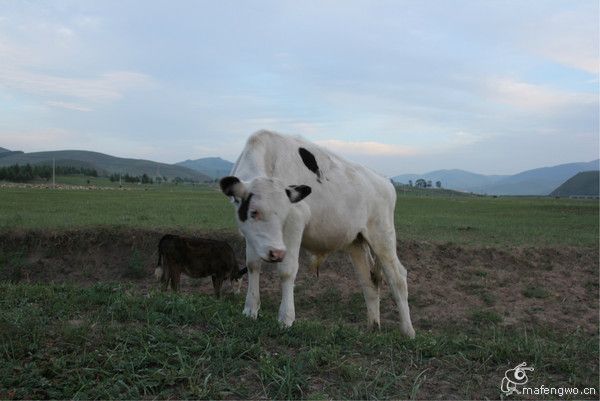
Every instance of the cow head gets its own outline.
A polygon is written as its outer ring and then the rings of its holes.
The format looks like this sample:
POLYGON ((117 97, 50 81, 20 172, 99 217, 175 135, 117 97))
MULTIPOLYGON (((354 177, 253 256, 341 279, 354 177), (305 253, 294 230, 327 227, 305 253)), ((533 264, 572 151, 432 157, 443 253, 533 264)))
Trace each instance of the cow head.
POLYGON ((280 262, 285 258, 286 249, 283 239, 283 227, 293 203, 299 202, 311 193, 311 187, 303 185, 294 185, 286 186, 278 179, 262 177, 258 177, 247 183, 241 182, 237 177, 229 176, 221 179, 220 184, 222 192, 231 198, 237 209, 237 218, 238 226, 248 243, 261 258, 268 262, 280 262))

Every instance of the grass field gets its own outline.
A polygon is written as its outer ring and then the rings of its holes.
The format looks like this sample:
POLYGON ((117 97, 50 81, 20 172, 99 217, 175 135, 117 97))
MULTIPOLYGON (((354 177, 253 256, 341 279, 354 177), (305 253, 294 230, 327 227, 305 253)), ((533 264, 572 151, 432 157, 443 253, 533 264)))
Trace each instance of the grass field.
POLYGON ((386 398, 415 399, 427 394, 439 399, 450 393, 459 398, 483 398, 497 393, 504 372, 495 365, 507 366, 517 356, 537 368, 536 382, 582 388, 598 381, 592 355, 598 355, 595 339, 581 333, 565 334, 545 328, 519 329, 490 326, 484 317, 471 327, 442 327, 433 332, 423 332, 413 341, 402 338, 394 328, 377 333, 367 332, 335 319, 335 309, 327 310, 330 320, 302 321, 288 330, 280 328, 274 319, 275 305, 267 303, 265 317, 255 321, 239 318, 240 300, 227 299, 219 301, 206 297, 152 293, 147 297, 131 294, 127 287, 100 285, 85 289, 52 285, 1 285, 0 300, 3 312, 0 329, 1 341, 0 387, 11 392, 0 394, 2 398, 102 399, 177 398, 221 399, 258 398, 285 399, 379 399, 386 398), (556 379, 562 374, 572 379, 566 381, 556 379))
POLYGON ((241 317, 243 298, 228 294, 218 301, 211 296, 209 280, 186 280, 179 294, 159 292, 153 280, 156 240, 166 231, 202 233, 230 241, 241 260, 244 243, 236 236, 232 206, 216 188, 179 186, 132 186, 122 189, 74 190, 18 188, 0 188, 0 399, 165 399, 188 398, 215 399, 501 399, 499 387, 505 371, 524 361, 536 369, 530 376, 532 386, 595 388, 596 396, 568 396, 564 399, 598 398, 598 202, 544 198, 500 198, 400 193, 396 210, 399 255, 409 271, 409 299, 417 336, 413 341, 402 337, 397 330, 397 315, 387 288, 382 291, 382 331, 367 331, 363 297, 344 256, 330 256, 318 279, 307 271, 305 261, 295 289, 297 321, 291 329, 282 329, 276 321, 280 295, 275 271, 264 269, 261 278, 261 311, 257 321, 241 317))
MULTIPOLYGON (((442 242, 451 242, 468 245, 554 245, 597 246, 599 231, 598 201, 590 200, 577 200, 546 198, 517 198, 418 196, 405 194, 398 196, 396 211, 396 226, 399 238, 411 240, 442 242)), ((29 228, 67 228, 96 226, 100 225, 173 229, 236 229, 232 207, 224 196, 213 187, 165 186, 141 186, 133 185, 124 190, 45 190, 22 188, 4 188, 0 194, 0 229, 29 228)))

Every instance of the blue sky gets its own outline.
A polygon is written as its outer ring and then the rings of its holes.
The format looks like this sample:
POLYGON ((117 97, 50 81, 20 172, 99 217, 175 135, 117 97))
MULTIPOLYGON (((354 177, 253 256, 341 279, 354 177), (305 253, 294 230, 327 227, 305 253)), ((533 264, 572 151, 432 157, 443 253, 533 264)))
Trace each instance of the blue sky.
POLYGON ((597 1, 254 1, 0 1, 0 146, 15 150, 88 149, 125 157, 147 158, 165 163, 216 155, 234 161, 249 134, 263 128, 302 136, 387 175, 454 167, 489 174, 508 174, 535 167, 597 158, 599 149, 599 11, 597 1))

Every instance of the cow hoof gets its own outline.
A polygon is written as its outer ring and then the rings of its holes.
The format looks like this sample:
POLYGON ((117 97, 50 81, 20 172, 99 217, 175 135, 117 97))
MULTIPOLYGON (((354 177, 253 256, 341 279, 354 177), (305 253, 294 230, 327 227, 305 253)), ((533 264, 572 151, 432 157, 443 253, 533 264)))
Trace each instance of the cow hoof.
POLYGON ((295 317, 280 313, 279 317, 278 318, 279 323, 284 327, 288 328, 291 327, 295 319, 295 317))
POLYGON ((292 320, 283 320, 279 319, 279 321, 280 325, 284 328, 290 328, 293 324, 294 321, 292 320))
POLYGON ((414 339, 415 337, 415 331, 412 326, 407 326, 409 327, 402 327, 401 332, 402 330, 402 333, 411 339, 414 339))
POLYGON ((254 311, 249 308, 244 308, 243 313, 246 316, 253 319, 257 319, 258 314, 258 310, 254 310, 254 311))
POLYGON ((380 322, 378 321, 370 321, 368 325, 369 329, 374 332, 380 331, 380 322))

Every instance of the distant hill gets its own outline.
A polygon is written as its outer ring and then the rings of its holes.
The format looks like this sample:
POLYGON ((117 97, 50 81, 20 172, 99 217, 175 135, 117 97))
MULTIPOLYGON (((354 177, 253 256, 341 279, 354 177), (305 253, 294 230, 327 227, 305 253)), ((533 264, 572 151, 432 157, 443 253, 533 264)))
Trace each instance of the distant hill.
POLYGON ((160 176, 166 177, 170 179, 177 177, 184 179, 189 179, 201 182, 211 181, 211 177, 196 171, 181 166, 162 163, 140 159, 120 158, 96 152, 77 150, 63 150, 61 151, 55 151, 24 153, 19 153, 15 152, 6 156, 0 156, 0 166, 7 166, 17 164, 52 164, 53 157, 58 165, 71 165, 77 167, 93 168, 101 172, 110 174, 115 173, 120 173, 138 176, 145 174, 151 177, 160 176))
POLYGON ((483 193, 491 194, 532 195, 548 195, 562 183, 579 172, 585 171, 600 170, 600 160, 595 160, 590 162, 572 163, 529 170, 508 177, 492 185, 478 189, 483 193))
POLYGON ((21 154, 24 152, 20 151, 12 151, 8 149, 0 147, 0 157, 4 157, 15 154, 21 154))
POLYGON ((214 179, 217 179, 229 175, 234 163, 228 161, 217 157, 208 157, 194 160, 186 160, 182 162, 176 163, 176 165, 183 166, 202 173, 214 179))
POLYGON ((444 188, 477 193, 495 195, 547 195, 566 180, 579 172, 600 169, 600 160, 595 160, 590 162, 572 163, 529 170, 511 176, 491 175, 483 175, 460 170, 439 170, 420 175, 416 174, 401 175, 392 178, 395 182, 406 183, 410 180, 414 182, 420 178, 434 182, 441 181, 444 188))
POLYGON ((418 179, 431 180, 434 185, 436 181, 441 181, 442 187, 459 191, 468 192, 475 192, 475 190, 486 185, 490 185, 507 176, 493 175, 484 175, 456 169, 450 170, 440 170, 434 171, 424 174, 408 174, 392 177, 393 181, 404 184, 408 184, 410 180, 414 183, 418 179))
POLYGON ((552 196, 599 196, 599 189, 600 171, 584 171, 586 172, 581 172, 570 178, 549 194, 552 196))

